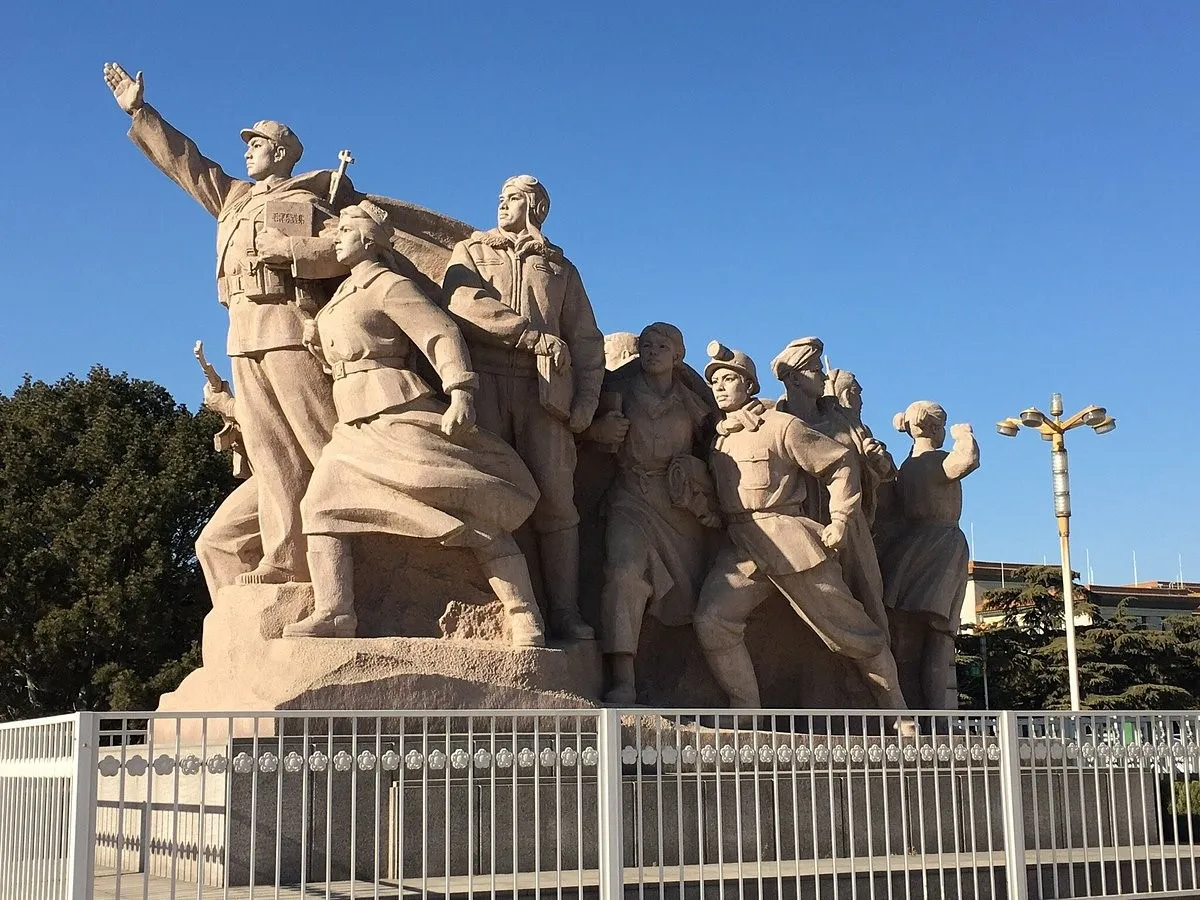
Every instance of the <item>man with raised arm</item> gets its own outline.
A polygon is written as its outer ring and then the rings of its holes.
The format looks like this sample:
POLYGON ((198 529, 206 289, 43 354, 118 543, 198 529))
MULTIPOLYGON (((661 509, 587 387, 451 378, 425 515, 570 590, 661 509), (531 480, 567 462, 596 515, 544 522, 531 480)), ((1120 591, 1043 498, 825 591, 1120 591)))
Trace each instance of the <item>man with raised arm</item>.
POLYGON ((241 131, 248 181, 231 177, 145 102, 142 72, 132 77, 117 63, 105 63, 103 75, 120 108, 131 116, 130 138, 155 165, 217 218, 217 298, 230 312, 227 350, 231 357, 237 412, 247 454, 253 461, 257 485, 263 556, 256 568, 237 577, 238 583, 249 584, 307 580, 304 537, 300 525, 300 502, 316 462, 336 420, 329 379, 303 342, 305 325, 329 296, 328 279, 346 274, 334 255, 334 229, 322 227, 337 218, 323 197, 329 189, 331 172, 291 175, 302 153, 302 144, 289 127, 267 119, 241 131))

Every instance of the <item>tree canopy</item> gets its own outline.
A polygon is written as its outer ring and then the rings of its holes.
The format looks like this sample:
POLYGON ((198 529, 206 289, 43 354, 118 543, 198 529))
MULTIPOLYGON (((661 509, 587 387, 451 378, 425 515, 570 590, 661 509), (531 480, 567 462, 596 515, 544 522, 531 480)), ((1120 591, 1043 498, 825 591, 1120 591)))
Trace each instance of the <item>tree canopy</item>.
MULTIPOLYGON (((1053 709, 1070 707, 1060 569, 1050 566, 1030 566, 1013 571, 1014 586, 985 593, 983 609, 1004 613, 1000 623, 980 626, 958 639, 960 700, 965 708, 1053 709), (984 671, 988 679, 985 702, 984 671)), ((1076 645, 1082 705, 1090 709, 1190 709, 1200 707, 1200 617, 1180 616, 1166 619, 1162 630, 1149 628, 1128 614, 1126 599, 1108 619, 1099 618, 1084 586, 1073 586, 1077 612, 1092 615, 1094 624, 1077 627, 1076 645)))
POLYGON ((84 381, 72 375, 52 384, 26 378, 10 397, 0 394, 0 715, 16 718, 92 709, 129 709, 155 705, 159 693, 169 690, 199 661, 195 645, 209 602, 193 549, 198 531, 233 485, 228 461, 212 449, 212 435, 221 423, 211 412, 192 414, 159 385, 95 367, 84 381))

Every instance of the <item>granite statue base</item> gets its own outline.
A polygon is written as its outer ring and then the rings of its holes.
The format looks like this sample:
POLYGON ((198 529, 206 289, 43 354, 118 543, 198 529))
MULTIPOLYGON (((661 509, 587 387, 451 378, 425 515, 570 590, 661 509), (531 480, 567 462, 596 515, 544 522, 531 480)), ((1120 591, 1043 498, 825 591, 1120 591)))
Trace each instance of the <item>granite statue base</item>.
MULTIPOLYGON (((282 637, 283 626, 306 616, 314 605, 311 584, 232 586, 221 591, 203 626, 203 667, 189 674, 175 691, 160 697, 159 712, 315 711, 358 710, 560 709, 595 706, 601 694, 601 658, 596 642, 588 641, 536 649, 510 647, 503 619, 485 603, 449 601, 436 622, 441 636, 404 637, 392 635, 347 639, 282 637)), ((219 731, 241 736, 273 734, 274 719, 234 718, 231 723, 209 721, 207 736, 212 741, 219 731)), ((201 720, 183 721, 183 740, 198 736, 201 720)), ((164 721, 159 725, 175 736, 175 721, 164 721)), ((367 634, 371 633, 372 618, 367 616, 367 634)))

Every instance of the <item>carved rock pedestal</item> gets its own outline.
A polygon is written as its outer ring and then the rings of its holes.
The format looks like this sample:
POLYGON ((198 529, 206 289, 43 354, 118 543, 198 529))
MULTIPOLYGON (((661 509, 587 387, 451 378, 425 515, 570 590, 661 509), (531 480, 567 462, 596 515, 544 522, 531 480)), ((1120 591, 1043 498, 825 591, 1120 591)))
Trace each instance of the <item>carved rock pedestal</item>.
MULTIPOLYGON (((281 638, 283 626, 310 613, 314 601, 310 584, 238 586, 223 589, 204 623, 203 667, 190 674, 176 690, 160 698, 159 712, 188 711, 367 710, 552 709, 595 706, 602 690, 600 653, 596 642, 589 641, 538 649, 510 648, 504 617, 496 601, 468 582, 460 582, 460 599, 448 600, 444 590, 430 590, 434 573, 418 565, 403 583, 413 602, 375 592, 365 579, 359 584, 361 637, 351 639, 281 638), (402 637, 387 633, 390 628, 421 637, 402 637)), ((234 720, 234 737, 253 734, 253 719, 234 720)), ((258 721, 258 736, 266 736, 274 722, 258 721)), ((215 737, 214 727, 227 732, 224 723, 209 721, 208 737, 215 737)), ((180 726, 199 733, 200 719, 180 726)), ((174 737, 175 722, 164 723, 174 737)))

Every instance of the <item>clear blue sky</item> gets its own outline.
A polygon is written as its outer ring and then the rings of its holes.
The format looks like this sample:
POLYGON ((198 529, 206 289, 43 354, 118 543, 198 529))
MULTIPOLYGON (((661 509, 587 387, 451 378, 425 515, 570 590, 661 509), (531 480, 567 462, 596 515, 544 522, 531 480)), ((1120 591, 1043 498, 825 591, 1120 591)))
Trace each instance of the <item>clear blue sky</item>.
POLYGON ((217 352, 226 325, 213 288, 213 220, 154 169, 125 137, 126 121, 101 80, 107 58, 146 72, 147 99, 233 173, 243 172, 238 129, 264 117, 290 122, 307 145, 303 167, 333 167, 338 148, 351 147, 357 186, 423 204, 484 227, 493 223, 496 190, 507 175, 529 170, 549 185, 554 205, 545 230, 579 265, 603 330, 634 330, 657 318, 682 326, 695 364, 712 337, 752 352, 762 368, 790 337, 821 335, 834 365, 856 370, 866 390, 865 419, 902 459, 908 441, 890 430, 891 415, 914 399, 935 399, 980 434, 984 467, 967 481, 964 531, 973 524, 979 559, 1055 560, 1047 446, 1030 433, 1009 441, 993 433, 993 422, 1062 390, 1069 408, 1105 404, 1121 423, 1108 437, 1081 431, 1071 437, 1076 568, 1089 548, 1097 581, 1130 581, 1135 550, 1142 579, 1184 577, 1200 581, 1196 301, 1200 291, 1200 5, 1189 2, 952 3, 369 3, 11 4, 0 41, 5 106, 0 132, 7 176, 0 246, 9 311, 0 334, 0 392, 10 393, 26 372, 49 381, 98 363, 162 383, 194 407, 202 384, 189 350, 198 337, 217 352))

